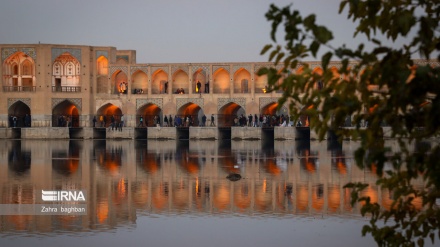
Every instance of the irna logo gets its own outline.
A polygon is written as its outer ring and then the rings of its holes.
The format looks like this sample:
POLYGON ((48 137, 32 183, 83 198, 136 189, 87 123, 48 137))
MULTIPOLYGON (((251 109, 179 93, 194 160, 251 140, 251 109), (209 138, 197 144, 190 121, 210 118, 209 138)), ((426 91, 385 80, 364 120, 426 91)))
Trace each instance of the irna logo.
POLYGON ((45 201, 50 201, 54 202, 61 201, 85 201, 85 197, 83 192, 81 191, 62 191, 64 190, 56 191, 46 191, 42 190, 42 200, 45 201))

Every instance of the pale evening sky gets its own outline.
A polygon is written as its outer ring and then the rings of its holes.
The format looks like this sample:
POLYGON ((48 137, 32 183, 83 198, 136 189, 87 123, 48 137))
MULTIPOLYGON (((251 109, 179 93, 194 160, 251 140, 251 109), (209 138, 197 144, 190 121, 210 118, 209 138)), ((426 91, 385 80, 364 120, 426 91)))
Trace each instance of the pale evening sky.
MULTIPOLYGON (((270 4, 274 3, 280 7, 293 3, 293 8, 299 9, 303 16, 316 12, 318 24, 324 24, 333 30, 335 38, 331 45, 339 46, 345 43, 352 48, 359 42, 353 42, 353 24, 346 19, 346 15, 338 15, 339 0, 275 0, 271 1, 259 0, 129 0, 122 1, 106 0, 4 0, 0 6, 0 44, 32 44, 39 43, 102 46, 113 46, 120 50, 137 50, 137 63, 252 62, 266 62, 268 57, 260 55, 261 49, 270 42, 270 25, 265 16, 270 4)), ((357 39, 365 41, 361 36, 357 39)))

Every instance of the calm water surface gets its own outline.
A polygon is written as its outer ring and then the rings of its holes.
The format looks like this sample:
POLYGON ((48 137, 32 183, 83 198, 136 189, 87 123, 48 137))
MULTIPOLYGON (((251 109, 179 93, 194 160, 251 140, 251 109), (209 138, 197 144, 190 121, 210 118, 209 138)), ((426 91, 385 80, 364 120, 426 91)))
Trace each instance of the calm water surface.
POLYGON ((0 145, 0 197, 2 204, 39 204, 42 190, 86 190, 87 214, 78 216, 62 215, 0 215, 0 246, 120 246, 124 245, 137 246, 341 246, 375 246, 372 237, 361 237, 361 227, 369 221, 359 215, 360 205, 350 206, 349 190, 342 188, 347 182, 358 181, 369 183, 371 187, 364 192, 385 207, 391 203, 388 194, 375 186, 376 177, 373 171, 357 169, 351 153, 360 145, 356 142, 345 142, 341 145, 325 142, 276 141, 272 143, 257 141, 115 141, 93 140, 81 141, 1 140, 0 145), (241 174, 241 180, 232 181, 226 177, 231 174, 241 174))

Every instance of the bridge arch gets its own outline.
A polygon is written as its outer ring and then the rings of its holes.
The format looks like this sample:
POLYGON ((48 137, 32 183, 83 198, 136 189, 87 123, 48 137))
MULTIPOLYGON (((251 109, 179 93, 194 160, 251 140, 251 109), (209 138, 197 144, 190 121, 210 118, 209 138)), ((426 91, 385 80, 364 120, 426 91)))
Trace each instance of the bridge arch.
POLYGON ((67 99, 62 101, 52 108, 52 127, 79 127, 79 118, 80 110, 77 106, 77 105, 71 102, 71 101, 67 99))
POLYGON ((148 91, 148 76, 145 72, 141 70, 137 70, 137 71, 133 73, 131 77, 132 79, 131 86, 133 95, 134 94, 146 94, 148 91))
POLYGON ((228 71, 223 68, 218 68, 213 74, 213 87, 214 85, 213 92, 216 93, 229 93, 230 89, 230 76, 228 71))
POLYGON ((158 94, 165 93, 165 86, 167 85, 167 89, 169 90, 170 85, 165 83, 168 83, 168 75, 164 70, 160 69, 158 69, 152 74, 151 91, 152 94, 158 94))
POLYGON ((142 115, 143 119, 143 124, 147 127, 151 127, 156 126, 155 119, 155 117, 159 117, 161 125, 163 121, 163 112, 161 108, 157 105, 152 103, 147 103, 142 106, 137 110, 136 117, 136 123, 139 123, 139 120, 142 115))
POLYGON ((122 112, 120 108, 114 104, 108 103, 99 108, 97 111, 97 115, 99 116, 103 116, 105 117, 104 124, 105 127, 109 126, 111 122, 111 117, 114 116, 116 122, 120 121, 120 117, 122 116, 122 112))
POLYGON ((23 102, 19 100, 18 100, 9 107, 8 112, 9 122, 9 126, 12 127, 13 125, 12 118, 16 116, 17 121, 15 126, 18 127, 30 127, 30 118, 31 112, 29 106, 23 102), (27 123, 26 119, 26 116, 29 116, 28 121, 27 123))
POLYGON ((177 111, 177 115, 181 117, 183 121, 186 117, 191 117, 192 121, 193 122, 189 124, 192 126, 200 126, 202 118, 204 114, 203 110, 199 105, 192 102, 188 102, 188 103, 181 106, 177 111))
POLYGON ((234 88, 234 93, 250 93, 251 89, 250 91, 251 74, 246 70, 247 69, 241 68, 235 72, 234 77, 234 84, 233 82, 234 88))
POLYGON ((32 87, 36 85, 35 76, 35 62, 32 57, 27 54, 23 52, 19 51, 14 53, 4 60, 3 65, 3 86, 9 86, 8 90, 13 91, 33 91, 32 87))
POLYGON ((234 119, 239 116, 244 115, 242 116, 246 116, 246 113, 244 108, 240 105, 234 102, 230 102, 220 108, 218 114, 218 126, 221 127, 229 127, 234 125, 234 119))
MULTIPOLYGON (((172 92, 178 92, 178 89, 182 90, 183 88, 183 92, 187 93, 191 92, 189 90, 189 77, 187 73, 181 69, 178 69, 172 76, 172 92)), ((196 91, 194 86, 193 90, 194 92, 196 91)))

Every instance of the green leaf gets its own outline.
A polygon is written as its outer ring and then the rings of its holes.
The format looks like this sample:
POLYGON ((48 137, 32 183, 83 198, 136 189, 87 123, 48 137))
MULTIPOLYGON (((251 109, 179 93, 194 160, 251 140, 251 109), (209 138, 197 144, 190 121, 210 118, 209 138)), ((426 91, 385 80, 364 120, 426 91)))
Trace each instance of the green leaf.
POLYGON ((273 47, 273 45, 269 44, 265 46, 262 50, 260 54, 260 55, 264 55, 267 51, 273 47))
POLYGON ((317 52, 320 46, 320 44, 318 42, 314 41, 313 41, 309 48, 312 53, 313 56, 316 57, 317 52))
POLYGON ((333 54, 331 52, 327 52, 322 58, 322 66, 324 70, 326 70, 333 54))

